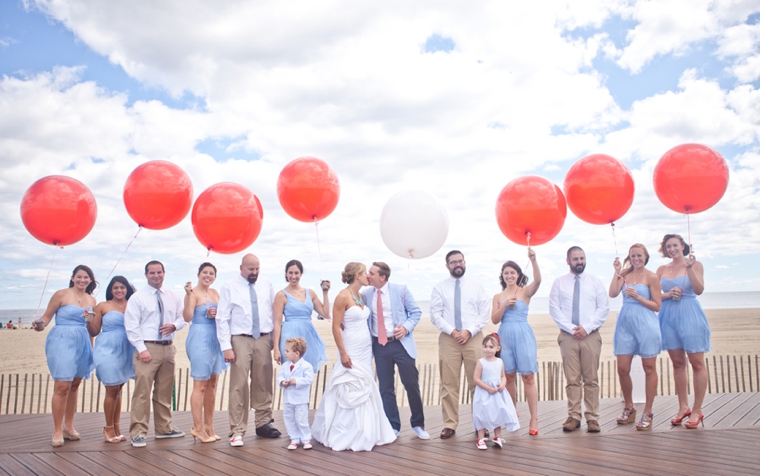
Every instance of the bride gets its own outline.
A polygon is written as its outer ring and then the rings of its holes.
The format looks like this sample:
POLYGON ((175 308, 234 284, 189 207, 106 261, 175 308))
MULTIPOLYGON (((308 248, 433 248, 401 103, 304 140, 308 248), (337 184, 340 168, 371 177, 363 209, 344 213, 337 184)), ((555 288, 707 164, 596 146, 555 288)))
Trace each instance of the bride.
POLYGON ((312 429, 313 437, 325 446, 337 451, 349 449, 356 451, 369 451, 376 445, 382 445, 395 441, 395 434, 383 410, 381 397, 372 372, 372 353, 371 338, 367 322, 370 312, 363 299, 359 289, 367 284, 366 268, 362 263, 351 262, 346 265, 341 280, 349 286, 339 293, 333 306, 333 334, 339 353, 340 362, 334 366, 329 382, 314 418, 312 429))

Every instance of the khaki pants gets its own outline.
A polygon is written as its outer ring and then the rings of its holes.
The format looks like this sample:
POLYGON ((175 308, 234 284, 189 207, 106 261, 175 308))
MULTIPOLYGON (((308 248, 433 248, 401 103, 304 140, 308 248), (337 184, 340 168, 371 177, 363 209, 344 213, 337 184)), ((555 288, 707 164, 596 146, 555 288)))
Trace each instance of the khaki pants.
POLYGON ((464 363, 464 366, 471 402, 475 390, 474 373, 477 362, 482 354, 482 332, 478 332, 464 345, 458 344, 451 335, 443 333, 439 334, 439 366, 441 382, 441 399, 444 428, 456 430, 459 420, 459 408, 460 388, 461 368, 464 363))
POLYGON ((243 436, 247 432, 249 408, 255 409, 255 421, 256 429, 270 422, 272 414, 273 386, 273 361, 272 357, 273 339, 271 333, 257 339, 233 334, 230 341, 235 355, 235 360, 231 365, 230 372, 229 405, 230 437, 243 436))
POLYGON ((163 345, 146 343, 147 350, 151 353, 152 360, 148 363, 142 362, 139 358, 139 352, 135 351, 133 359, 135 370, 135 387, 133 391, 130 431, 130 437, 143 436, 147 435, 150 418, 151 402, 150 397, 152 389, 152 398, 154 417, 154 430, 157 435, 170 433, 172 420, 171 409, 172 388, 174 381, 175 358, 176 350, 174 345, 161 346, 163 345))
POLYGON ((558 342, 560 347, 566 384, 565 388, 568 401, 568 413, 570 417, 581 420, 581 399, 583 398, 585 409, 585 420, 599 420, 599 395, 598 372, 602 342, 600 332, 593 332, 580 341, 568 333, 560 331, 558 342))

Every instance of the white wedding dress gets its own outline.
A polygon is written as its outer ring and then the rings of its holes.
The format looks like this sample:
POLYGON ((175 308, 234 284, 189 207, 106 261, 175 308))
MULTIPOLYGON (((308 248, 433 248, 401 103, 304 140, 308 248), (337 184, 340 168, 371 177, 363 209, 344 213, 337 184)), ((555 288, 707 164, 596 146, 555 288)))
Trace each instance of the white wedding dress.
POLYGON ((313 422, 312 433, 314 439, 336 451, 349 449, 355 451, 369 451, 376 445, 382 445, 395 441, 395 434, 385 414, 381 398, 372 370, 372 344, 367 322, 370 312, 369 307, 352 306, 344 314, 342 337, 345 350, 351 359, 352 369, 347 369, 338 361, 334 367, 313 422))

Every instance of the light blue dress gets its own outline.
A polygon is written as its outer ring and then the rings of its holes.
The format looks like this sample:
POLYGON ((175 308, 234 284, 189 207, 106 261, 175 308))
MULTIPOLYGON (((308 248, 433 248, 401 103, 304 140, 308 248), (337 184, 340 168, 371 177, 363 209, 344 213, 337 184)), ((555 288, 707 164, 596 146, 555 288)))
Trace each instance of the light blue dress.
POLYGON ((501 358, 504 363, 504 371, 508 374, 516 371, 521 374, 533 374, 538 372, 537 357, 537 344, 534 333, 527 321, 529 306, 522 300, 517 300, 514 308, 506 307, 504 311, 498 332, 501 342, 501 358))
MULTIPOLYGON (((519 420, 511 396, 507 390, 491 394, 479 386, 476 386, 473 398, 472 411, 473 426, 476 431, 482 429, 491 430, 506 425, 506 431, 514 431, 519 429, 519 420)), ((482 365, 481 381, 493 387, 498 387, 501 381, 501 375, 503 363, 500 359, 496 359, 492 362, 488 362, 484 357, 478 360, 482 365)))
POLYGON ((133 360, 135 349, 128 340, 124 324, 124 314, 117 311, 110 311, 102 316, 102 329, 95 341, 93 356, 97 378, 106 386, 117 386, 125 383, 130 379, 134 379, 135 373, 133 360))
MULTIPOLYGON (((613 339, 614 355, 638 355, 642 358, 650 358, 655 357, 661 352, 661 337, 658 319, 655 312, 646 308, 635 299, 624 294, 624 301, 618 317, 613 339)), ((633 286, 639 295, 647 299, 651 299, 649 287, 644 284, 635 284, 633 286)), ((625 288, 621 291, 625 293, 625 288)))
POLYGON ((682 293, 680 300, 667 299, 663 300, 661 309, 659 313, 660 327, 662 335, 662 350, 669 350, 683 349, 686 353, 695 353, 711 351, 710 339, 711 331, 705 314, 692 288, 688 275, 677 277, 673 279, 662 277, 661 281, 662 291, 667 294, 673 287, 681 288, 682 293))
POLYGON ((319 371, 327 360, 325 346, 318 334, 312 322, 313 304, 311 298, 311 293, 307 289, 307 298, 304 303, 283 290, 287 300, 285 304, 283 312, 284 318, 281 329, 279 346, 280 352, 284 355, 286 339, 290 338, 299 337, 306 339, 307 349, 303 357, 308 362, 312 365, 313 370, 315 374, 319 371))
POLYGON ((191 364, 190 378, 201 381, 209 380, 212 375, 220 374, 230 366, 225 362, 217 336, 215 320, 207 317, 207 310, 218 306, 213 303, 205 303, 195 308, 191 324, 186 341, 186 352, 191 364))
POLYGON ((55 381, 71 382, 76 378, 89 378, 94 367, 91 341, 86 326, 84 315, 84 308, 74 305, 65 305, 58 309, 55 316, 55 325, 46 336, 45 350, 49 371, 55 381))

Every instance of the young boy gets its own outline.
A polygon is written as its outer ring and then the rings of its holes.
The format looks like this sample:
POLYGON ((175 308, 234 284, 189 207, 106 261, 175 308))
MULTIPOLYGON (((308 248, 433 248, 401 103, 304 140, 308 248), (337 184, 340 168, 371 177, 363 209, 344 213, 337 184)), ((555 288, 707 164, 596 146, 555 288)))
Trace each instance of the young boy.
POLYGON ((308 407, 310 392, 310 387, 314 379, 312 365, 301 358, 306 351, 307 346, 304 338, 288 338, 286 342, 286 346, 284 356, 286 360, 282 364, 278 377, 278 383, 284 390, 284 406, 283 417, 291 442, 287 449, 294 450, 302 443, 304 449, 312 449, 311 438, 311 433, 308 420, 308 407))

